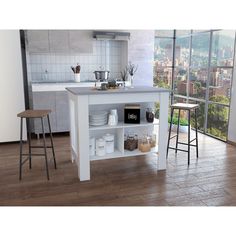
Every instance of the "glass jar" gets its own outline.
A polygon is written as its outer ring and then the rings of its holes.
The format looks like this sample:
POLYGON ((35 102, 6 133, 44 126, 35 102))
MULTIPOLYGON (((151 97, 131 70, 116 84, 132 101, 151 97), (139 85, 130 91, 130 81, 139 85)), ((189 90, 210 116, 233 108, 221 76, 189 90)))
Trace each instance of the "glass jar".
POLYGON ((154 115, 155 116, 152 108, 147 108, 146 113, 146 119, 148 123, 153 123, 154 119, 154 115))
POLYGON ((150 140, 148 136, 147 136, 143 137, 143 138, 139 140, 139 146, 138 144, 139 151, 144 152, 149 152, 151 149, 150 140))
POLYGON ((127 139, 125 145, 125 149, 131 151, 135 150, 136 149, 137 149, 138 140, 137 135, 131 134, 130 133, 127 137, 127 139))
POLYGON ((151 136, 150 134, 150 142, 151 148, 155 147, 156 145, 156 134, 152 134, 151 136))

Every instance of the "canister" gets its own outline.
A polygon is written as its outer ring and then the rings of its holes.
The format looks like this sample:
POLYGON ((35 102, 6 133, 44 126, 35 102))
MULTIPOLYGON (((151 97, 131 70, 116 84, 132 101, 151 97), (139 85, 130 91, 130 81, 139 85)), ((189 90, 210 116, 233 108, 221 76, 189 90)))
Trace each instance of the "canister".
POLYGON ((90 156, 94 156, 95 154, 95 137, 90 137, 89 142, 89 150, 90 156))
POLYGON ((104 139, 102 138, 98 138, 100 139, 96 139, 96 155, 99 156, 104 156, 106 153, 106 143, 104 139))
POLYGON ((104 139, 106 144, 105 143, 106 149, 106 153, 113 153, 114 151, 114 136, 115 135, 111 134, 108 133, 104 135, 103 138, 104 139))

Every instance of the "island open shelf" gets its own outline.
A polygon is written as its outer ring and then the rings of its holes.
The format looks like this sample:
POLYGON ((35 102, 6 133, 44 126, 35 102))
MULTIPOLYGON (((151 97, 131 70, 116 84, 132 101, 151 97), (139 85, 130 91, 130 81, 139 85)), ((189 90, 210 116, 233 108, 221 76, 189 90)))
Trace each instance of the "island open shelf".
POLYGON ((170 91, 166 89, 149 87, 136 87, 134 88, 100 91, 95 90, 91 88, 81 88, 67 88, 69 97, 70 111, 70 129, 71 151, 71 155, 72 161, 76 163, 78 167, 78 176, 81 181, 90 180, 90 161, 133 156, 140 156, 150 153, 154 153, 158 154, 157 163, 157 170, 162 170, 166 169, 166 155, 168 126, 168 115, 169 93, 170 91), (156 102, 160 102, 159 120, 156 120, 152 123, 148 123, 143 118, 139 124, 127 124, 121 121, 119 122, 117 126, 110 126, 106 125, 102 126, 89 126, 89 110, 95 108, 100 109, 100 106, 106 106, 110 107, 123 106, 128 103, 138 103, 142 104, 147 103, 153 103, 156 102), (142 152, 137 149, 130 151, 124 149, 124 135, 127 130, 132 129, 151 129, 154 127, 158 127, 158 140, 157 145, 148 152, 142 152), (101 157, 89 155, 89 136, 99 137, 105 133, 114 133, 117 141, 115 145, 115 151, 112 153, 101 157))

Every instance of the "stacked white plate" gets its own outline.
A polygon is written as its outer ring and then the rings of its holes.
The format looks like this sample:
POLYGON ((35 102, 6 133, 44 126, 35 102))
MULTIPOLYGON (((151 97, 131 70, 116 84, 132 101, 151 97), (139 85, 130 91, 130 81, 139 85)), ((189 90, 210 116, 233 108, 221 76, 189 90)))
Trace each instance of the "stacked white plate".
POLYGON ((107 123, 108 116, 108 112, 106 111, 93 111, 89 116, 89 124, 92 126, 99 126, 106 125, 107 123))

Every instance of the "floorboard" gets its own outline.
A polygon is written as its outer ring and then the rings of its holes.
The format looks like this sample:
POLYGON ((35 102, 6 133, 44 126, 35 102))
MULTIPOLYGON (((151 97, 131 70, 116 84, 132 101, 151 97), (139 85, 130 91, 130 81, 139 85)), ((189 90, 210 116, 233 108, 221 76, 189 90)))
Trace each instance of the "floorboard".
MULTIPOLYGON (((153 154, 145 156, 133 157, 128 157, 108 160, 94 161, 91 164, 91 181, 79 182, 77 175, 77 169, 75 164, 71 163, 70 156, 69 136, 66 134, 54 135, 54 140, 58 170, 53 169, 52 155, 49 151, 50 161, 50 181, 47 181, 44 161, 44 157, 34 157, 32 163, 32 168, 30 171, 26 162, 23 168, 23 178, 20 182, 18 178, 19 150, 19 143, 0 144, 0 205, 5 206, 236 206, 236 147, 204 135, 199 134, 199 159, 197 160, 195 156, 195 151, 192 147, 191 162, 189 168, 187 165, 187 154, 180 151, 176 157, 171 149, 167 161, 167 171, 157 171, 157 157, 153 154)), ((33 143, 36 145, 42 142, 34 138, 33 143)), ((186 137, 182 135, 180 140, 184 141, 186 137)), ((24 144, 24 150, 27 151, 27 144, 24 144)))

